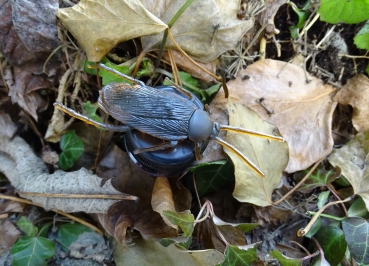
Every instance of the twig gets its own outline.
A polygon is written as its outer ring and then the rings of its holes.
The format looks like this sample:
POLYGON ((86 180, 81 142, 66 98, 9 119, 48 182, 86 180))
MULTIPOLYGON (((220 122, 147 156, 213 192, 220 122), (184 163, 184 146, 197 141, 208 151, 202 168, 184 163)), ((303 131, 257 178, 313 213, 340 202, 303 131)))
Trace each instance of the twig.
POLYGON ((120 200, 127 200, 138 201, 139 198, 135 196, 127 194, 123 194, 123 192, 121 195, 117 194, 113 195, 101 194, 58 194, 48 193, 28 192, 17 191, 15 192, 21 196, 36 197, 42 197, 59 198, 63 198, 84 199, 99 199, 120 200))
MULTIPOLYGON (((54 211, 54 212, 69 218, 90 228, 95 231, 101 235, 104 235, 103 231, 98 228, 95 226, 81 219, 70 214, 66 213, 56 210, 51 210, 54 211)), ((27 204, 37 206, 42 208, 44 207, 40 204, 35 203, 31 201, 15 197, 3 195, 4 194, 0 194, 0 198, 3 199, 10 200, 27 204)))
POLYGON ((323 211, 330 206, 340 203, 346 202, 351 200, 353 199, 355 195, 353 195, 343 200, 332 202, 331 202, 323 206, 314 216, 310 221, 306 227, 299 230, 297 234, 299 236, 303 236, 307 233, 308 233, 312 226, 318 218, 323 211))
POLYGON ((276 205, 282 202, 283 201, 293 193, 303 184, 316 168, 317 168, 321 161, 323 161, 324 158, 323 158, 319 160, 318 160, 310 170, 297 185, 282 197, 282 198, 275 202, 271 202, 272 205, 276 205))

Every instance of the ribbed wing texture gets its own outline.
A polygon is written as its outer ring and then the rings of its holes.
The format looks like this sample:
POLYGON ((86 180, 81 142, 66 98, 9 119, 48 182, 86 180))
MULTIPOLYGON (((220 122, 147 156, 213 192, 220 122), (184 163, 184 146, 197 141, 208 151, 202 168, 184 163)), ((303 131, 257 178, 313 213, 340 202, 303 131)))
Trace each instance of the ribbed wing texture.
POLYGON ((103 88, 100 94, 99 101, 100 107, 107 113, 124 124, 153 136, 167 140, 179 140, 187 138, 188 134, 188 128, 189 120, 192 114, 197 108, 193 102, 179 95, 149 87, 144 87, 137 85, 130 85, 122 83, 111 83, 103 88))

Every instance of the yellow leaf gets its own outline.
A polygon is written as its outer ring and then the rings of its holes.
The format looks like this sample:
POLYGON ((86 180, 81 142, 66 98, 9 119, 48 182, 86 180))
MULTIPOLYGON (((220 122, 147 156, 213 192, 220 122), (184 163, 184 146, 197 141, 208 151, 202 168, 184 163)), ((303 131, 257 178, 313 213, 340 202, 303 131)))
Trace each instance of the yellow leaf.
MULTIPOLYGON (((247 20, 239 20, 236 15, 240 8, 240 0, 209 0, 203 1, 199 0, 193 2, 178 19, 171 28, 174 38, 181 48, 194 59, 204 63, 210 62, 226 51, 234 49, 242 37, 254 24, 254 18, 247 20)), ((182 7, 186 0, 143 0, 143 5, 151 12, 167 24, 172 19, 178 10, 182 7)), ((142 42, 144 51, 150 51, 158 48, 163 38, 163 34, 157 34, 159 35, 143 37, 142 42)), ((166 46, 167 49, 176 49, 169 37, 166 46)))
POLYGON ((335 150, 328 159, 330 163, 334 166, 338 166, 341 168, 342 174, 350 183, 354 189, 354 193, 361 196, 365 203, 368 210, 369 210, 369 142, 369 131, 365 131, 367 132, 357 134, 354 138, 340 149, 335 150))
MULTIPOLYGON (((273 141, 261 138, 238 133, 228 132, 226 140, 240 150, 245 156, 259 167, 265 174, 265 178, 262 178, 242 161, 237 155, 225 149, 226 153, 230 156, 235 166, 235 173, 236 183, 233 195, 238 201, 251 203, 260 206, 266 206, 270 205, 272 192, 279 185, 282 176, 282 172, 285 168, 288 162, 288 146, 286 142, 273 141)), ((227 107, 229 113, 230 125, 260 132, 271 135, 275 135, 278 131, 276 127, 264 121, 252 110, 241 104, 233 104, 229 99, 227 107)))
POLYGON ((118 43, 141 36, 155 34, 160 32, 167 28, 167 25, 153 15, 141 4, 139 0, 81 0, 79 3, 71 8, 59 9, 57 16, 78 41, 80 45, 86 52, 88 60, 93 61, 99 61, 118 43))

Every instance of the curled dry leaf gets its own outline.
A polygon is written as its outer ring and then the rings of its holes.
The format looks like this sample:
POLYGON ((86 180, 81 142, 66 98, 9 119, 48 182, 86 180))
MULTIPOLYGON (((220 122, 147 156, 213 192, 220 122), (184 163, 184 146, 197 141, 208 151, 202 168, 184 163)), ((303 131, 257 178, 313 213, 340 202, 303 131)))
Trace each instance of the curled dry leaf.
POLYGON ((173 207, 173 202, 177 212, 181 212, 189 209, 192 199, 191 194, 183 185, 179 188, 175 185, 175 180, 169 180, 170 188, 167 183, 163 186, 166 196, 172 193, 173 197, 159 197, 158 192, 153 191, 155 179, 135 165, 131 161, 126 153, 114 146, 102 160, 99 165, 96 173, 104 179, 114 177, 112 182, 116 188, 122 192, 132 194, 137 196, 141 199, 137 202, 122 201, 115 204, 110 208, 107 214, 103 214, 98 215, 98 219, 106 231, 110 234, 119 242, 124 245, 126 240, 126 231, 128 227, 135 229, 140 232, 144 239, 151 238, 157 239, 162 238, 170 238, 178 236, 178 231, 174 228, 166 224, 160 214, 152 209, 152 200, 156 206, 169 206, 173 207))
POLYGON ((163 211, 167 211, 176 212, 174 204, 172 191, 168 179, 164 177, 158 177, 155 181, 153 189, 152 194, 151 204, 154 211, 158 212, 161 216, 166 224, 178 230, 178 226, 173 224, 163 215, 163 211))
MULTIPOLYGON (((84 167, 78 171, 72 172, 57 171, 53 174, 49 174, 47 168, 44 164, 41 159, 37 157, 27 143, 21 138, 16 136, 12 139, 1 132, 3 128, 0 128, 0 172, 4 173, 12 184, 19 192, 20 195, 25 192, 59 194, 82 194, 91 195, 95 194, 114 195, 123 195, 114 188, 109 180, 101 187, 101 178, 88 172, 84 167)), ((47 210, 58 210, 68 212, 105 213, 112 204, 119 200, 93 199, 80 199, 56 198, 40 196, 32 196, 24 194, 23 197, 41 205, 47 210)), ((0 121, 5 118, 0 115, 0 121)))
MULTIPOLYGON (((264 120, 276 126, 289 145, 289 162, 285 170, 290 173, 305 169, 318 160, 331 152, 333 145, 333 140, 331 134, 332 114, 337 103, 331 100, 337 91, 330 85, 325 84, 320 80, 306 73, 306 76, 303 69, 297 66, 274 60, 261 60, 249 66, 244 70, 239 71, 236 79, 232 80, 227 83, 230 97, 234 103, 242 103, 258 113, 264 120), (267 109, 274 112, 269 115, 267 109), (260 104, 261 99, 264 106, 260 104), (306 77, 309 81, 307 84, 306 77)), ((226 101, 223 90, 220 90, 212 104, 220 106, 225 106, 226 101)))
POLYGON ((48 88, 52 85, 47 79, 46 75, 36 75, 17 67, 13 67, 13 74, 12 76, 11 71, 8 67, 5 72, 5 79, 7 84, 9 88, 9 96, 11 97, 12 103, 16 103, 22 108, 30 114, 37 121, 38 117, 36 112, 38 108, 45 106, 45 101, 34 91, 43 88, 48 88))
POLYGON ((270 226, 278 227, 281 224, 285 223, 287 219, 289 219, 291 215, 291 210, 286 209, 274 206, 270 206, 266 207, 256 207, 254 208, 257 221, 258 224, 263 228, 270 226))
POLYGON ((369 156, 369 131, 365 131, 367 132, 357 134, 354 138, 340 149, 334 150, 334 152, 329 156, 328 160, 333 166, 337 166, 341 168, 342 174, 350 183, 354 189, 354 193, 361 196, 365 203, 367 210, 369 210, 369 164, 368 160, 369 156))
POLYGON ((207 219, 198 225, 197 230, 199 237, 199 241, 202 247, 208 249, 213 248, 217 250, 222 252, 226 249, 226 245, 223 239, 219 234, 220 231, 229 244, 238 246, 242 246, 246 245, 246 240, 244 236, 244 232, 239 228, 228 225, 219 226, 214 223, 212 219, 207 219))
POLYGON ((89 61, 100 61, 117 43, 121 42, 145 35, 155 34, 163 31, 168 26, 153 15, 143 6, 139 0, 128 0, 124 1, 116 0, 81 0, 79 3, 71 8, 59 9, 57 16, 78 41, 81 46, 85 51, 89 61))
MULTIPOLYGON (((183 50, 196 60, 206 63, 213 60, 226 51, 234 49, 240 39, 254 24, 254 18, 247 20, 241 20, 237 19, 237 13, 240 7, 240 0, 209 0, 205 1, 194 1, 185 11, 174 24, 170 29, 176 41, 183 50)), ((141 2, 151 12, 167 24, 172 19, 178 10, 182 7, 186 0, 170 0, 164 1, 158 0, 154 1, 150 0, 145 0, 141 2)), ((163 37, 163 33, 155 35, 142 37, 143 48, 145 52, 150 50, 158 49, 163 37)), ((168 38, 166 49, 178 50, 168 38)))
POLYGON ((21 233, 13 223, 9 220, 3 220, 0 224, 0 236, 1 234, 0 243, 0 255, 4 255, 2 254, 7 250, 12 248, 15 243, 19 238, 21 234, 21 233))
MULTIPOLYGON (((44 0, 40 1, 22 0, 14 1, 6 0, 0 2, 0 49, 2 54, 12 65, 20 67, 36 74, 43 73, 43 67, 48 57, 59 45, 57 33, 56 19, 55 15, 59 5, 59 2, 55 0, 44 0)), ((55 71, 59 64, 58 59, 55 55, 46 63, 46 72, 51 74, 51 70, 55 71)))
MULTIPOLYGON (((254 171, 242 160, 235 154, 227 149, 224 150, 231 158, 235 166, 235 174, 236 182, 233 195, 239 202, 248 202, 260 206, 267 206, 271 204, 271 196, 274 190, 280 183, 282 176, 282 172, 286 167, 288 160, 288 146, 286 142, 272 141, 265 139, 228 131, 226 141, 232 144, 240 150, 248 159, 259 167, 265 174, 265 178, 262 178, 254 171)), ((230 125, 260 132, 271 135, 276 135, 277 129, 272 125, 262 120, 255 112, 240 104, 233 104, 230 100, 227 104, 230 122, 230 125)))
POLYGON ((334 100, 341 104, 345 105, 350 104, 353 108, 353 112, 352 121, 353 125, 358 132, 364 132, 369 130, 369 119, 368 121, 369 113, 369 92, 368 94, 369 86, 369 78, 362 74, 358 74, 347 81, 343 88, 338 92, 334 98, 334 100))

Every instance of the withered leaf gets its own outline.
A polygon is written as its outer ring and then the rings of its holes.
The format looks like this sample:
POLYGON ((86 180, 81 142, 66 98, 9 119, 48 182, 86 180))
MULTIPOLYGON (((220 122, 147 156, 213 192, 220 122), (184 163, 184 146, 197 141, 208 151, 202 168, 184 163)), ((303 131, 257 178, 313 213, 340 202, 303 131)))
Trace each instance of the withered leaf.
POLYGON ((369 119, 368 121, 369 113, 369 95, 368 91, 369 87, 369 78, 362 74, 357 74, 357 75, 347 81, 347 82, 334 98, 334 100, 340 103, 345 105, 350 104, 353 108, 353 112, 352 121, 353 125, 358 132, 364 132, 369 130, 369 119))
POLYGON ((46 75, 36 75, 17 67, 13 67, 13 77, 10 73, 10 69, 6 69, 6 81, 9 88, 9 96, 11 97, 12 103, 16 103, 22 108, 30 114, 37 121, 38 118, 36 110, 41 107, 45 104, 42 98, 34 91, 43 88, 49 88, 51 85, 50 81, 48 81, 46 75))
POLYGON ((341 168, 342 174, 350 183, 354 189, 354 193, 360 195, 364 201, 366 206, 367 210, 369 210, 369 166, 368 168, 369 160, 369 131, 358 134, 349 142, 340 149, 335 150, 328 159, 333 166, 337 166, 341 168))
MULTIPOLYGON (((213 60, 226 51, 234 49, 241 38, 254 24, 254 19, 246 20, 241 20, 237 19, 237 13, 240 7, 240 0, 209 0, 207 1, 194 1, 185 11, 174 24, 170 29, 176 41, 183 50, 196 60, 206 63, 213 60)), ((170 0, 164 1, 158 0, 154 1, 150 0, 143 0, 143 5, 151 12, 167 24, 172 19, 178 10, 182 7, 186 0, 170 0)), ((157 50, 163 37, 163 33, 155 35, 142 37, 144 51, 157 50)), ((166 48, 176 50, 175 47, 168 37, 166 48)))
MULTIPOLYGON (((259 206, 267 206, 271 204, 271 196, 274 190, 280 183, 282 176, 282 172, 286 166, 288 161, 288 146, 286 142, 274 141, 235 132, 227 132, 227 136, 226 141, 234 146, 238 149, 253 163, 261 169, 265 174, 264 178, 261 177, 233 152, 227 149, 224 150, 231 158, 235 166, 235 174, 236 182, 233 195, 239 202, 247 202, 255 204, 259 206)), ((277 129, 272 125, 262 120, 255 112, 240 104, 233 104, 230 100, 227 105, 229 114, 230 125, 264 133, 270 135, 276 135, 277 129)))
MULTIPOLYGON (((0 3, 0 35, 0 48, 3 55, 12 65, 20 67, 36 74, 43 73, 43 67, 50 54, 59 46, 59 42, 57 34, 56 19, 55 14, 58 7, 58 1, 54 0, 32 1, 28 0, 6 1, 0 3)), ((50 59, 46 65, 46 72, 52 74, 59 65, 57 54, 50 59)))
MULTIPOLYGON (((336 92, 336 89, 320 80, 307 74, 308 83, 303 69, 295 65, 287 64, 285 62, 273 60, 261 60, 249 66, 244 70, 239 71, 236 79, 229 81, 227 84, 229 91, 230 97, 234 103, 242 103, 258 113, 264 120, 276 126, 289 145, 289 163, 284 171, 293 172, 305 169, 318 160, 331 152, 333 145, 333 140, 331 134, 332 115, 337 103, 332 100, 336 92), (268 111, 274 113, 269 115, 268 111), (246 76, 250 78, 242 78, 246 76)), ((226 100, 221 89, 212 104, 221 106, 225 106, 226 100)))
MULTIPOLYGON (((112 205, 107 214, 97 216, 104 229, 122 244, 124 245, 126 240, 126 231, 128 227, 136 229, 145 239, 150 238, 158 239, 163 238, 172 238, 178 236, 178 230, 166 224, 160 214, 152 209, 152 201, 166 205, 170 200, 160 199, 155 191, 153 196, 153 191, 155 179, 147 173, 143 171, 130 160, 127 154, 122 151, 117 147, 114 147, 102 160, 97 171, 98 175, 104 178, 110 178, 114 176, 112 182, 116 188, 122 192, 137 195, 140 199, 137 203, 122 201, 112 205)), ((181 212, 189 208, 192 199, 189 191, 183 187, 179 188, 175 185, 171 184, 170 188, 167 183, 164 188, 168 193, 173 195, 173 202, 168 204, 175 207, 176 211, 181 212)))
POLYGON ((124 1, 116 0, 81 0, 79 3, 71 8, 60 9, 57 14, 58 17, 78 41, 81 46, 86 52, 89 61, 99 61, 117 44, 121 42, 145 35, 155 34, 164 30, 168 26, 149 12, 145 8, 138 0, 128 0, 124 1))

